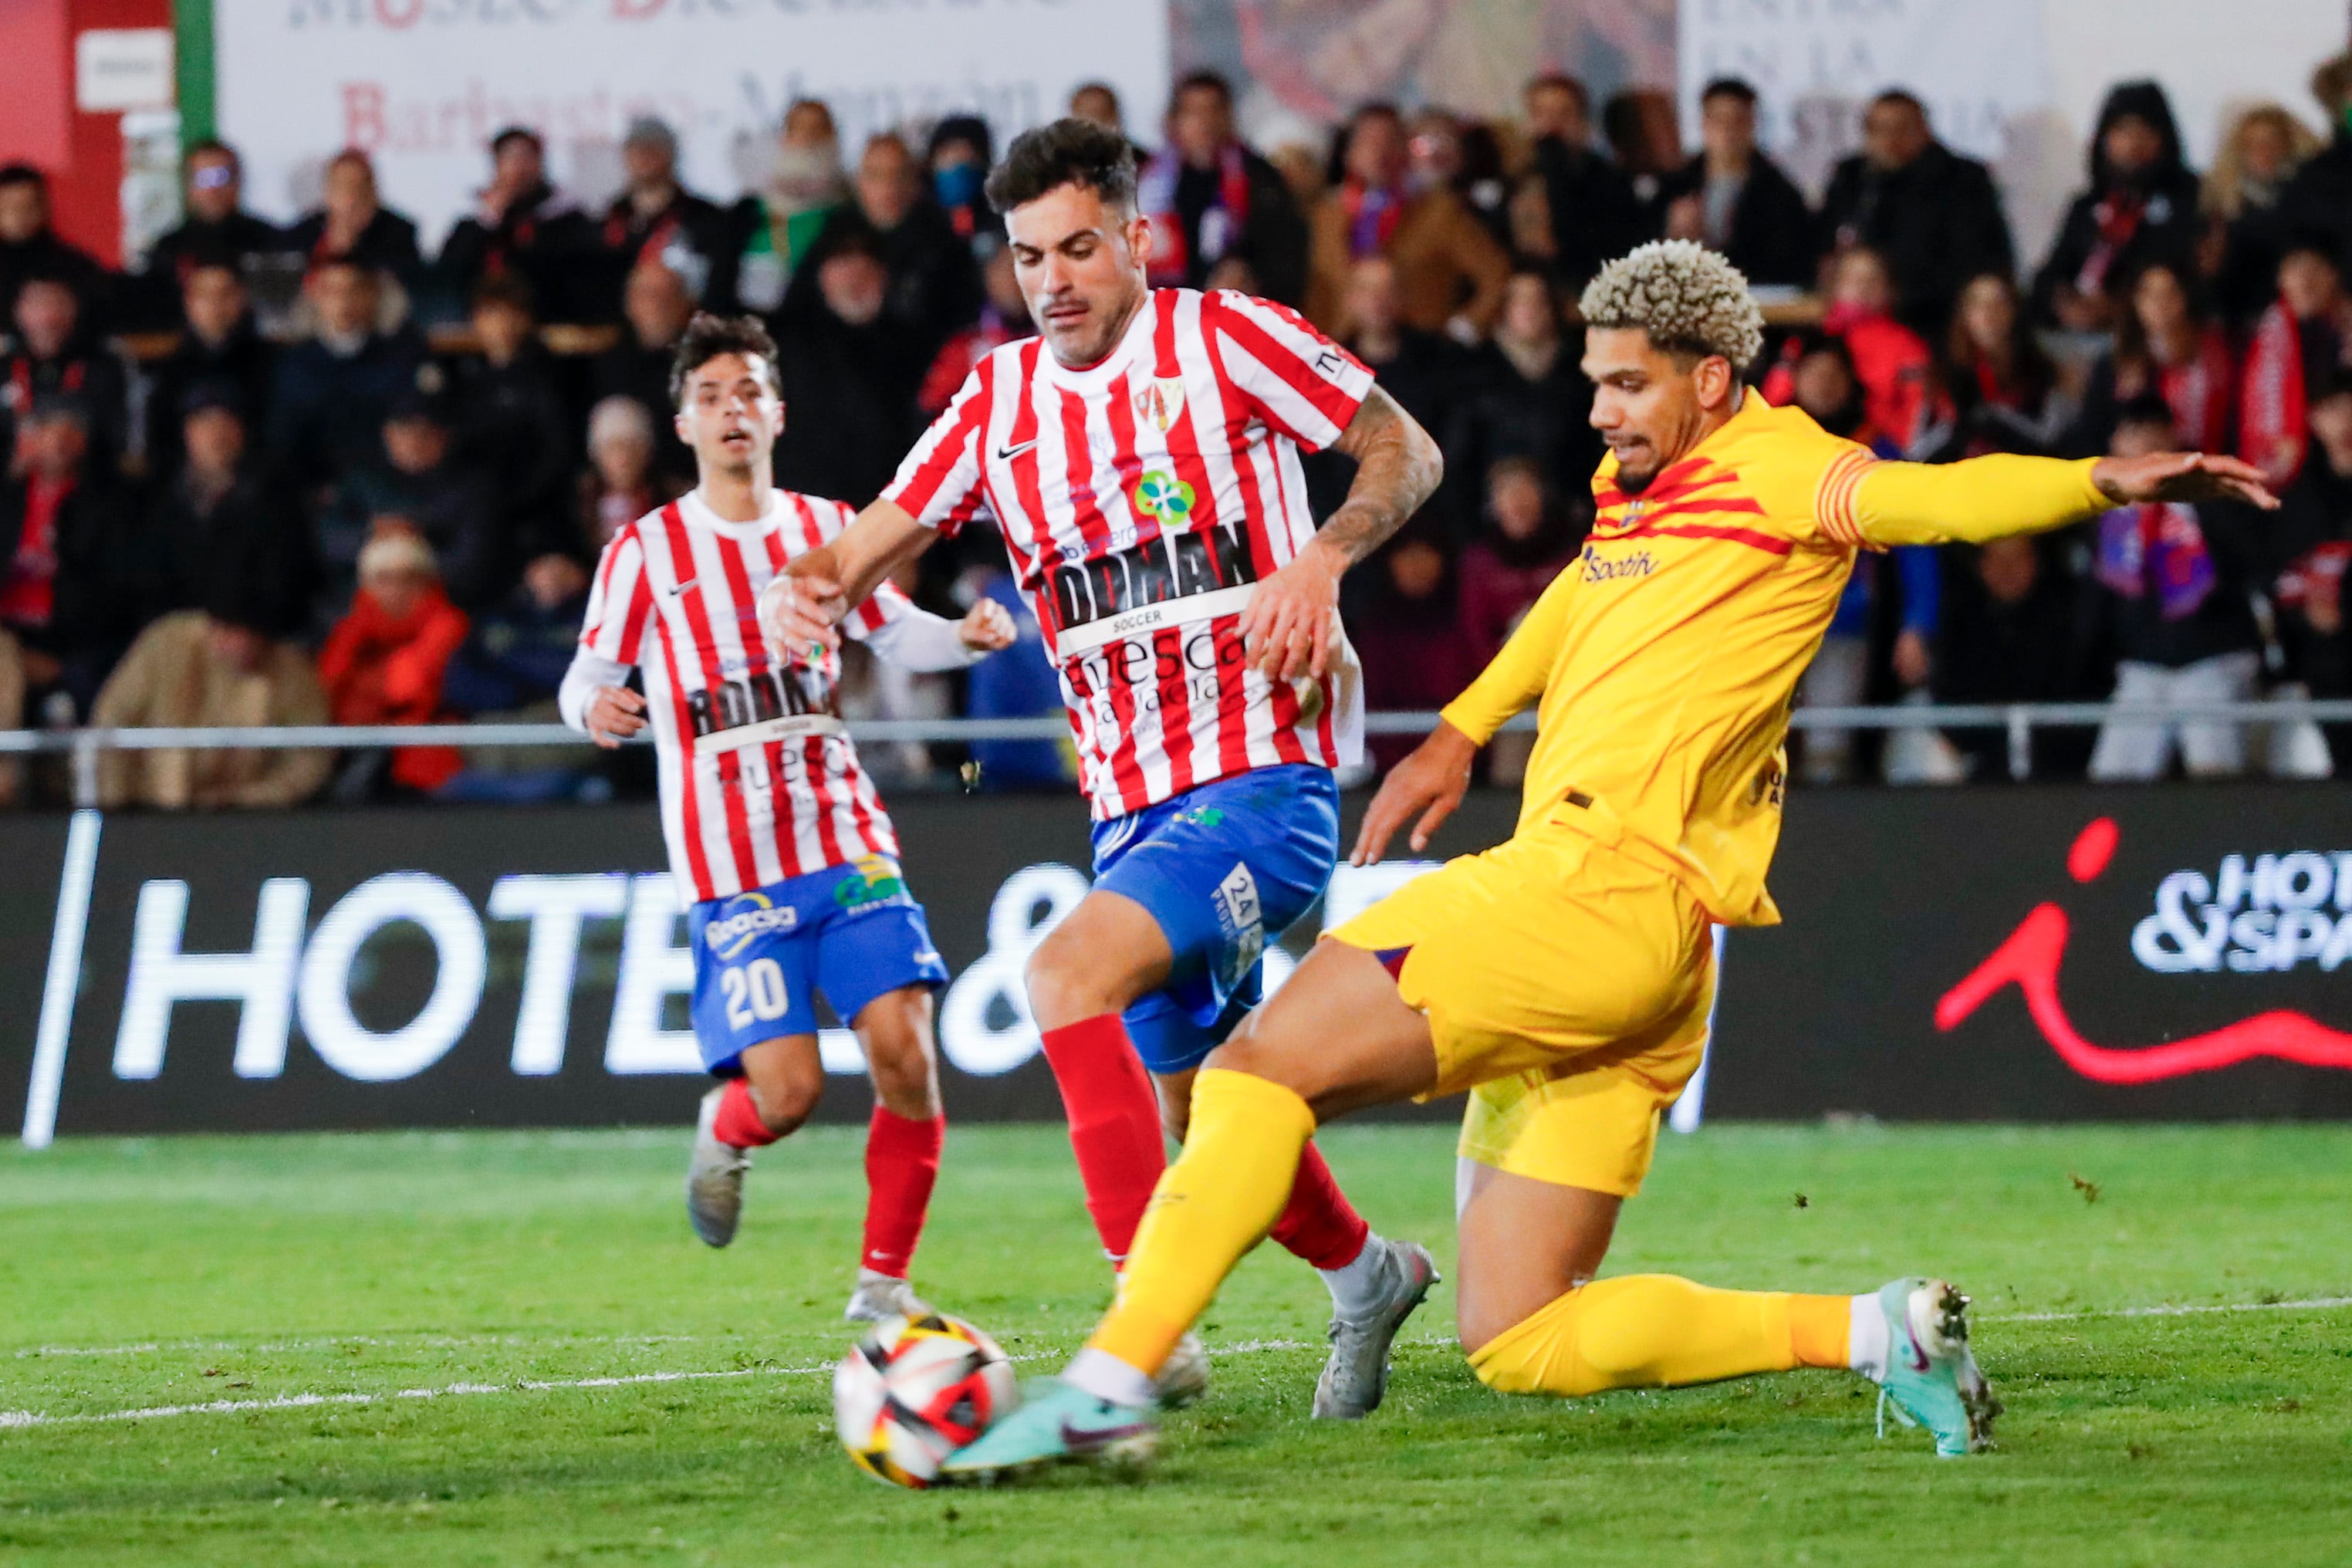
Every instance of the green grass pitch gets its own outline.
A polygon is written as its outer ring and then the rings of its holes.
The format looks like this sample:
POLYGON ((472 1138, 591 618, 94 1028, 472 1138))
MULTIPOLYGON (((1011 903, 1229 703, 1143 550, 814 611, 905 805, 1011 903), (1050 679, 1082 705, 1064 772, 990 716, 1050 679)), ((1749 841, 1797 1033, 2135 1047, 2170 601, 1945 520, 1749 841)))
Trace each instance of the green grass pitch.
MULTIPOLYGON (((863 1187, 853 1135, 820 1130, 761 1156, 736 1247, 711 1254, 690 1238, 680 1205, 684 1132, 505 1133, 80 1142, 0 1158, 0 1560, 11 1563, 1760 1563, 2298 1564, 2352 1561, 2352 1131, 2308 1127, 2185 1129, 1723 1128, 1666 1141, 1648 1192, 1628 1212, 1610 1270, 1669 1269, 1719 1284, 1852 1291, 1913 1269, 1946 1270, 1977 1296, 1979 1352, 2010 1407, 1995 1455, 1937 1463, 1917 1432, 1874 1440, 1869 1390, 1825 1372, 1563 1404, 1489 1394, 1452 1349, 1446 1291, 1409 1328, 1386 1408, 1354 1427, 1307 1421, 1325 1299, 1301 1266, 1269 1247, 1246 1261, 1210 1314, 1217 1380, 1207 1404, 1169 1420, 1160 1464, 1139 1483, 1064 1473, 1016 1490, 903 1493, 860 1477, 831 1437, 825 1368, 847 1342, 838 1313, 854 1264, 863 1187), (118 1419, 115 1413, 219 1401, 240 1408, 118 1419)), ((957 1128, 917 1283, 1048 1371, 1084 1332, 1107 1287, 1059 1128, 957 1128)), ((1451 1146, 1442 1129, 1386 1127, 1328 1133, 1331 1162, 1377 1226, 1450 1252, 1451 1146)))

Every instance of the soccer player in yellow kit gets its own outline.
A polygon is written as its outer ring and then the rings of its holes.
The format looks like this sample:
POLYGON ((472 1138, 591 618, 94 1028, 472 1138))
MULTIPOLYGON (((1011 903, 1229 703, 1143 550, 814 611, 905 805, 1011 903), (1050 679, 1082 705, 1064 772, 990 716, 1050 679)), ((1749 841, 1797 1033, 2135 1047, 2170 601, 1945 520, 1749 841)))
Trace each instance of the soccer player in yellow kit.
POLYGON ((1415 880, 1328 937, 1198 1075, 1183 1156, 1163 1174, 1129 1262, 1121 1299, 1066 1371, 946 1467, 950 1473, 988 1474, 1063 1457, 1131 1456, 1150 1447, 1151 1373, 1280 1210, 1300 1148, 1320 1121, 1377 1103, 1474 1091, 1465 1127, 1457 1322, 1479 1377, 1500 1391, 1562 1394, 1697 1383, 1801 1366, 1853 1367, 1954 1456, 1985 1446, 1997 1405, 1968 1348, 1966 1299, 1942 1280, 1906 1279, 1856 1297, 1717 1289, 1664 1275, 1595 1279, 1621 1206, 1647 1173, 1660 1118, 1700 1062, 1714 979, 1709 926, 1776 923, 1764 878, 1780 827, 1791 693, 1822 639, 1858 551, 2049 530, 2137 500, 2235 499, 2274 507, 2253 468, 2228 458, 2177 454, 2074 463, 1997 455, 1938 468, 1878 460, 1793 408, 1769 407, 1738 379, 1761 348, 1762 321, 1741 274, 1700 245, 1673 240, 1644 246, 1604 268, 1582 296, 1594 422, 1612 449, 1593 480, 1598 519, 1580 559, 1553 583, 1505 648, 1383 784, 1363 823, 1353 858, 1373 861, 1408 819, 1416 850, 1463 797, 1475 752, 1512 714, 1535 702, 1539 731, 1513 837, 1415 880))

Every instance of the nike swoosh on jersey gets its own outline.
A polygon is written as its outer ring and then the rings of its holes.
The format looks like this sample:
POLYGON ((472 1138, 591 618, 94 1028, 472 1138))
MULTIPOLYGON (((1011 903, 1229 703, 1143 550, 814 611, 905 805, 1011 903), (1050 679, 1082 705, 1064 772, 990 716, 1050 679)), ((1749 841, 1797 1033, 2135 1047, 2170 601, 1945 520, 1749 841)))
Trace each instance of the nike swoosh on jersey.
POLYGON ((1013 446, 1000 447, 996 454, 997 459, 1001 461, 1007 461, 1030 449, 1037 444, 1037 438, 1031 439, 1013 446))
POLYGON ((684 592, 688 588, 695 585, 699 578, 689 578, 668 588, 665 592, 670 596, 675 596, 684 592))

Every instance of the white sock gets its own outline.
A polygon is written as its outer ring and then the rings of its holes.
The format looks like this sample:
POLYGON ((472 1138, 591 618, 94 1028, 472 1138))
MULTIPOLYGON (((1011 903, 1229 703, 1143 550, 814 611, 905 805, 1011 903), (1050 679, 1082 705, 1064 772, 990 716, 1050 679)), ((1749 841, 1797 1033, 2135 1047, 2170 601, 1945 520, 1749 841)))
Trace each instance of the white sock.
POLYGON ((1382 1301, 1387 1277, 1387 1247, 1379 1237, 1368 1231, 1366 1240, 1357 1258, 1338 1269, 1318 1270, 1331 1297, 1338 1316, 1350 1320, 1367 1316, 1382 1301))
POLYGON ((1156 1392, 1152 1376, 1103 1350, 1089 1346, 1082 1349, 1061 1374, 1062 1380, 1099 1399, 1128 1407, 1149 1407, 1156 1402, 1156 1392))
POLYGON ((1853 1296, 1850 1303, 1849 1366, 1875 1383, 1885 1383, 1891 1349, 1889 1327, 1876 1293, 1853 1296))

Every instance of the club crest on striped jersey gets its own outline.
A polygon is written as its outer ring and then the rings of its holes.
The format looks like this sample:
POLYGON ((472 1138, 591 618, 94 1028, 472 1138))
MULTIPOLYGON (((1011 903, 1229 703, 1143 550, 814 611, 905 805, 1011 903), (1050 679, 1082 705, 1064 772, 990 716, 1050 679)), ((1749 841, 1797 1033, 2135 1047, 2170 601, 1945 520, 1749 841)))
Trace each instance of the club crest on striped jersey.
POLYGON ((1181 376, 1159 376, 1140 386, 1133 395, 1133 405, 1139 423, 1150 424, 1164 435, 1171 429, 1181 415, 1185 400, 1184 382, 1181 376))

